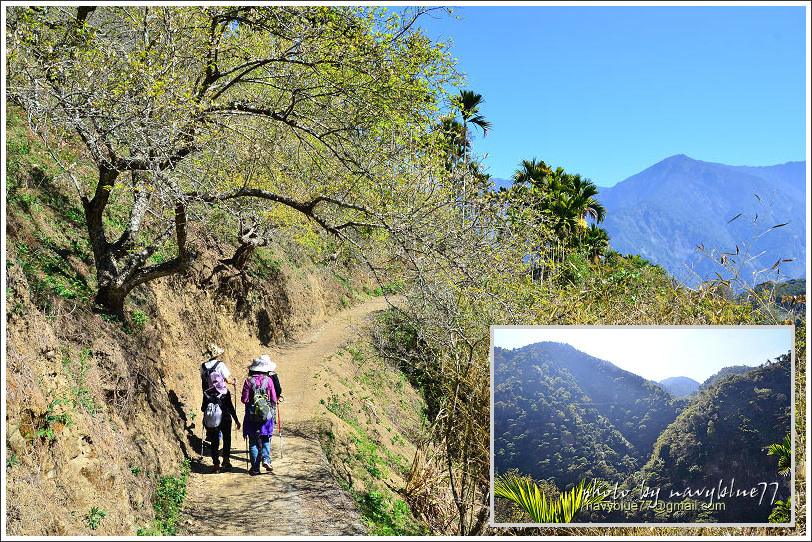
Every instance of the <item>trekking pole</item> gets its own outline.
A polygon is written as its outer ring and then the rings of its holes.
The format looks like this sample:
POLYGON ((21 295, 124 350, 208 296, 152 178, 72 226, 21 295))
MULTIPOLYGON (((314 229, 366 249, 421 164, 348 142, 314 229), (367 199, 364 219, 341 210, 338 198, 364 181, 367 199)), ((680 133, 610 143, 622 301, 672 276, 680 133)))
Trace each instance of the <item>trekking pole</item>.
POLYGON ((201 447, 199 461, 202 462, 203 458, 204 437, 204 433, 205 431, 201 418, 201 438, 200 436, 201 442, 201 447))
POLYGON ((276 405, 277 411, 277 416, 279 436, 280 450, 280 458, 284 457, 283 456, 283 444, 281 424, 281 419, 279 407, 279 402, 278 400, 276 405))
MULTIPOLYGON (((246 453, 245 457, 246 465, 246 470, 248 471, 250 470, 249 463, 249 452, 247 434, 243 428, 246 453)), ((244 406, 244 418, 243 422, 246 423, 247 421, 247 402, 244 406)))

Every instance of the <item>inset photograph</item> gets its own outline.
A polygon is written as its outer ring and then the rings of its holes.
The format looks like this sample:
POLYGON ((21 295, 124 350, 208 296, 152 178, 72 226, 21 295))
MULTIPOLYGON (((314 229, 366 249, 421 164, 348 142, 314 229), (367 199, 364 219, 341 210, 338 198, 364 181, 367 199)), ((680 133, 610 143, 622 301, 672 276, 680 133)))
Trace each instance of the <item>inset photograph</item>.
POLYGON ((788 526, 796 523, 793 511, 794 333, 791 326, 492 326, 492 436, 491 445, 492 525, 585 524, 605 526, 651 525, 788 526))

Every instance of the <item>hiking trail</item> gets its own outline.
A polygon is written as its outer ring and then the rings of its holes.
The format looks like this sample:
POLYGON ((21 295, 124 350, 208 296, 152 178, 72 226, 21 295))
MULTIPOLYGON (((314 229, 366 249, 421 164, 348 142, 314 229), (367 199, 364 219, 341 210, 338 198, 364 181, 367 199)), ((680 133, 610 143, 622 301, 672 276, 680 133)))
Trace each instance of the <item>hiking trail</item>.
MULTIPOLYGON (((280 440, 276 430, 271 441, 272 472, 263 471, 259 476, 249 476, 245 443, 240 429, 232 428, 231 470, 211 475, 211 459, 207 442, 202 462, 194 460, 187 481, 187 495, 178 522, 178 536, 320 536, 365 535, 366 530, 355 502, 337 483, 319 442, 313 421, 323 408, 310 390, 315 372, 326 365, 328 358, 350 339, 355 337, 369 313, 387 308, 387 299, 373 298, 341 312, 307 331, 301 340, 268 348, 256 343, 257 355, 268 352, 277 364, 284 400, 279 406, 283 446, 280 459, 280 440)), ((224 360, 237 380, 237 413, 242 423, 244 406, 238 400, 251 359, 231 359, 226 355, 224 360)))

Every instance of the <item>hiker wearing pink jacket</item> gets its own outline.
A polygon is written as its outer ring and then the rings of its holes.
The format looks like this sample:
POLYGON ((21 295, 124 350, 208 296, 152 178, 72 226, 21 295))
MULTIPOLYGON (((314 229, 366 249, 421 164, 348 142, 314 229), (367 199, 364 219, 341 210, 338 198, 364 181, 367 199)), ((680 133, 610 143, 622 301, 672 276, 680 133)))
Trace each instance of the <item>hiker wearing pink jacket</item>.
POLYGON ((243 435, 248 438, 251 466, 249 474, 253 476, 260 473, 260 464, 268 471, 272 471, 270 452, 270 442, 276 420, 276 404, 278 400, 277 387, 272 376, 276 376, 275 371, 276 365, 266 354, 252 360, 252 364, 248 366, 249 376, 244 383, 241 398, 241 402, 246 405, 243 426, 243 435), (252 414, 255 396, 260 393, 265 396, 270 406, 271 415, 267 421, 261 422, 256 420, 252 414))

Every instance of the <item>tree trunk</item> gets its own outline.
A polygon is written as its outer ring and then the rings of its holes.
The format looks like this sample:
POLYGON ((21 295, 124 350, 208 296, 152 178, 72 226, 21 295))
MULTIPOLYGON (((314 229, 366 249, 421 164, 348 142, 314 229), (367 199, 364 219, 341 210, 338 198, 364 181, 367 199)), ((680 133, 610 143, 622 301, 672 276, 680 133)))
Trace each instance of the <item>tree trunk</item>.
POLYGON ((89 238, 93 249, 98 289, 95 298, 96 303, 119 318, 122 322, 126 322, 125 307, 125 298, 137 286, 161 277, 185 271, 191 265, 196 253, 187 249, 187 221, 185 205, 179 201, 175 203, 175 232, 178 251, 178 255, 171 260, 159 264, 147 265, 148 258, 155 252, 157 245, 153 244, 137 252, 128 249, 135 246, 135 239, 148 203, 146 197, 136 196, 137 202, 133 208, 128 226, 116 243, 110 243, 106 237, 103 220, 103 214, 118 176, 118 171, 99 166, 99 180, 93 200, 82 199, 89 238))
POLYGON ((241 226, 238 240, 240 244, 232 257, 228 262, 238 271, 242 271, 257 247, 267 245, 267 240, 260 238, 253 227, 245 227, 241 226))

